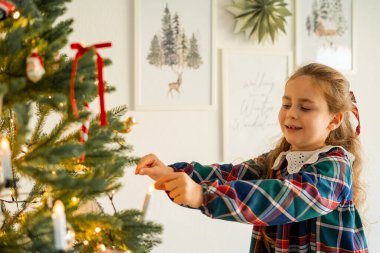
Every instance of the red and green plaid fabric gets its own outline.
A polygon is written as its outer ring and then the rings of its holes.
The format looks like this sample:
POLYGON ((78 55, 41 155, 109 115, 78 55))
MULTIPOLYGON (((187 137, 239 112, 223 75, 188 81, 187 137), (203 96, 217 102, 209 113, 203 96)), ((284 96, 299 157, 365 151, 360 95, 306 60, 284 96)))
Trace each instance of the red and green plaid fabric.
POLYGON ((305 164, 298 173, 289 174, 287 170, 287 162, 284 156, 273 179, 262 179, 267 169, 265 165, 266 154, 254 159, 236 165, 226 164, 222 165, 216 164, 205 166, 195 162, 191 163, 178 163, 171 165, 176 171, 182 171, 190 175, 192 179, 198 183, 206 186, 203 205, 200 209, 205 214, 213 218, 252 224, 253 228, 250 253, 267 252, 263 239, 262 227, 267 226, 266 232, 274 241, 272 252, 340 252, 344 253, 355 252, 368 252, 367 245, 360 217, 352 200, 352 162, 347 152, 341 147, 332 147, 329 151, 319 154, 318 160, 312 164, 305 164))

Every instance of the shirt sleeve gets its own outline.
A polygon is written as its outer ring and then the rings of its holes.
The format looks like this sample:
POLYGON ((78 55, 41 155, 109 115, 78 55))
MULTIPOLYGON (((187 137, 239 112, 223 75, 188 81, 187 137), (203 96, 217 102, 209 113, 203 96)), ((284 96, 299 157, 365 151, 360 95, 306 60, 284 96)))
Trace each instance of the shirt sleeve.
POLYGON ((219 186, 231 181, 240 180, 250 180, 261 179, 266 171, 266 159, 268 152, 255 158, 236 165, 228 164, 222 164, 202 165, 196 162, 188 163, 183 162, 170 165, 176 172, 184 172, 188 174, 194 181, 198 183, 209 182, 217 182, 219 186))
POLYGON ((340 202, 351 199, 351 164, 347 157, 337 156, 331 156, 322 158, 314 164, 309 165, 305 165, 304 169, 297 173, 288 175, 282 179, 246 180, 234 180, 222 185, 217 182, 204 182, 207 186, 207 191, 204 197, 203 206, 200 208, 203 213, 213 218, 240 222, 263 226, 269 226, 301 221, 321 216, 328 213, 337 208, 340 202))

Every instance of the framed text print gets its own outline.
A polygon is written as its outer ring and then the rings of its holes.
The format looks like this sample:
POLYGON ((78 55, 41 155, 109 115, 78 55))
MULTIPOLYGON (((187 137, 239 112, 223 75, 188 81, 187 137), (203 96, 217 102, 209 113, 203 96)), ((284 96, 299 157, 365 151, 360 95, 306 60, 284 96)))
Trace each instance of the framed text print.
POLYGON ((268 53, 246 50, 222 50, 223 86, 223 146, 224 162, 232 162, 241 159, 247 159, 266 151, 272 148, 281 135, 281 131, 278 123, 277 116, 280 109, 285 83, 291 70, 290 63, 290 53, 268 53))
POLYGON ((345 73, 350 73, 354 72, 354 49, 353 16, 353 0, 296 0, 296 7, 297 41, 297 51, 296 64, 300 65, 312 62, 316 62, 325 64, 345 73))
POLYGON ((215 95, 213 63, 214 52, 213 41, 213 23, 214 15, 213 0, 135 0, 135 110, 161 110, 206 109, 215 108, 215 95))

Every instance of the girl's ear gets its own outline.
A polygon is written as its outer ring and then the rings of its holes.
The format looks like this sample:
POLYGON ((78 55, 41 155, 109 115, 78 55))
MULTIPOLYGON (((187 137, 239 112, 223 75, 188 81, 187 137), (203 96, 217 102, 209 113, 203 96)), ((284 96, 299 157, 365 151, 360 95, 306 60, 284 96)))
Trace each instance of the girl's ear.
POLYGON ((331 120, 329 125, 328 128, 330 131, 334 130, 338 128, 342 122, 344 118, 344 114, 341 112, 334 114, 332 120, 331 120))

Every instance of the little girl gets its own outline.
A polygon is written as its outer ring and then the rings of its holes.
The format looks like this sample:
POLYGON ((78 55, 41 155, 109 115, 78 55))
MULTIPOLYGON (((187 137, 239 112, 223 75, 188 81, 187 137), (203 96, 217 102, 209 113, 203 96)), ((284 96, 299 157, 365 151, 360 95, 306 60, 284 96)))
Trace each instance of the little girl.
POLYGON ((314 63, 299 68, 287 81, 278 118, 283 135, 277 146, 272 150, 260 156, 237 165, 226 164, 205 166, 198 163, 177 163, 168 167, 152 154, 143 157, 136 169, 136 174, 147 175, 156 181, 156 188, 167 191, 170 197, 175 203, 193 208, 198 208, 205 214, 214 218, 253 224, 253 229, 250 252, 368 252, 366 241, 361 220, 357 209, 362 203, 362 189, 359 179, 361 168, 360 143, 358 136, 360 132, 360 123, 355 98, 349 90, 349 83, 338 71, 324 65, 314 63), (352 112, 359 121, 355 129, 349 119, 352 112))

